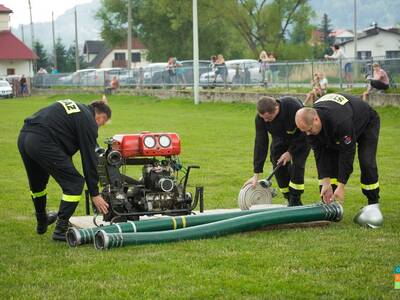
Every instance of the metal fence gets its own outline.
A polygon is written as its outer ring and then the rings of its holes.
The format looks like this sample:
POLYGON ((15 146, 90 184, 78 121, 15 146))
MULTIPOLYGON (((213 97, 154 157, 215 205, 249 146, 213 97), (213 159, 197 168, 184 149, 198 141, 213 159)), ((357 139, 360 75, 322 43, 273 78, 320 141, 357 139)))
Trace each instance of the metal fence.
MULTIPOLYGON (((372 64, 377 61, 388 74, 391 80, 391 86, 394 87, 396 82, 400 84, 400 58, 387 59, 383 57, 360 60, 317 61, 312 60, 300 61, 279 61, 267 65, 265 72, 261 72, 260 64, 254 60, 238 60, 226 62, 226 68, 212 68, 210 64, 203 62, 200 66, 200 76, 199 80, 200 86, 204 88, 225 87, 278 87, 288 88, 297 87, 309 87, 315 73, 323 73, 328 80, 328 87, 344 88, 349 87, 366 87, 366 76, 372 74, 372 64)), ((103 87, 108 90, 111 81, 114 76, 118 79, 120 87, 137 88, 189 88, 193 86, 193 64, 169 69, 164 65, 160 64, 162 66, 137 68, 129 70, 125 69, 98 69, 80 70, 76 72, 67 74, 36 74, 33 79, 33 86, 39 88, 64 87, 103 87)))

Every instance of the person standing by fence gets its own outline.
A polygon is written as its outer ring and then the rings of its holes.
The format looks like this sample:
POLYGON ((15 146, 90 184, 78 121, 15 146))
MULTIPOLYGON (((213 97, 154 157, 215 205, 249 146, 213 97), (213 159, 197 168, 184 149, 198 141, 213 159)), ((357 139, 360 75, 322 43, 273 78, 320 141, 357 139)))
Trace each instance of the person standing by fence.
POLYGON ((347 61, 342 49, 340 49, 339 45, 334 45, 330 47, 332 48, 333 54, 331 55, 325 55, 324 58, 330 60, 336 60, 340 62, 342 68, 343 65, 343 67, 345 80, 348 88, 352 88, 352 63, 349 61, 347 61))

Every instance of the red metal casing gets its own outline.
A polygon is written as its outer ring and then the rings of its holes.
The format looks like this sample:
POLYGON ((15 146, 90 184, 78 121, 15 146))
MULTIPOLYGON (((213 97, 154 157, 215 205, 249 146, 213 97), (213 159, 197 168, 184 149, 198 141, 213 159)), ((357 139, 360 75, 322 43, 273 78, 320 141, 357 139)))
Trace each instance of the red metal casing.
POLYGON ((137 134, 119 134, 114 136, 113 139, 114 141, 112 146, 113 150, 120 151, 123 158, 135 157, 158 156, 166 156, 179 155, 181 150, 180 147, 180 139, 177 133, 157 133, 144 132, 137 134), (166 147, 162 147, 160 144, 160 137, 164 136, 168 137, 170 140, 170 144, 166 147), (153 138, 155 142, 153 147, 147 147, 144 142, 146 137, 153 138))

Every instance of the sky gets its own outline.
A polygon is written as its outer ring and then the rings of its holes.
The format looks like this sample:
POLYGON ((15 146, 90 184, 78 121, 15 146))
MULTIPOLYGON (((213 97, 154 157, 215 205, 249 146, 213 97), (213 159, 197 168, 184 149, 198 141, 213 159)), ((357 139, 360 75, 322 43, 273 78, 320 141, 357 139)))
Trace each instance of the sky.
MULTIPOLYGON (((91 0, 31 0, 32 12, 32 17, 34 23, 51 21, 52 11, 54 12, 54 19, 61 15, 67 10, 74 7, 76 5, 91 2, 91 0)), ((0 0, 0 4, 2 4, 13 11, 13 14, 11 14, 11 26, 16 27, 20 24, 29 24, 30 22, 29 7, 28 0, 0 0)))

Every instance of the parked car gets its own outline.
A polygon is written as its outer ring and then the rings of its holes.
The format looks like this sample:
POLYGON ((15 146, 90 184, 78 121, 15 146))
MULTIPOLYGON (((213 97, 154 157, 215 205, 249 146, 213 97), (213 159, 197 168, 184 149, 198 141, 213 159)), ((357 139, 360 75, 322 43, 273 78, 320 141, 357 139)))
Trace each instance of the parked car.
MULTIPOLYGON (((259 64, 257 60, 249 59, 239 59, 237 60, 230 60, 225 62, 228 72, 226 80, 226 84, 258 84, 261 82, 262 78, 259 67, 259 64)), ((216 76, 215 71, 208 71, 210 72, 203 73, 200 77, 200 85, 206 88, 211 87, 217 85, 222 85, 224 84, 223 80, 221 76, 216 76)))
MULTIPOLYGON (((178 80, 178 77, 176 83, 180 85, 192 85, 194 80, 193 69, 193 60, 185 60, 183 61, 178 61, 179 66, 177 67, 176 71, 176 75, 177 77, 180 73, 183 77, 183 80, 178 80)), ((210 71, 210 61, 204 60, 199 60, 199 75, 210 71)), ((168 75, 168 70, 164 70, 163 78, 164 82, 165 85, 172 84, 174 84, 171 80, 169 73, 168 75)))
POLYGON ((167 64, 168 63, 152 63, 143 67, 143 83, 145 87, 162 87, 164 83, 164 74, 166 70, 167 64))
POLYGON ((13 91, 11 86, 9 82, 5 80, 0 80, 0 97, 11 98, 13 97, 13 91))
POLYGON ((58 79, 61 85, 85 85, 83 81, 83 79, 87 79, 89 77, 95 77, 95 75, 96 69, 82 69, 70 74, 63 76, 58 79))

